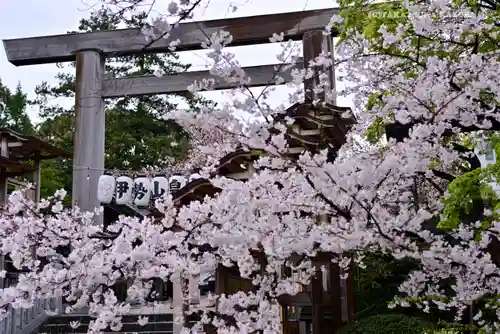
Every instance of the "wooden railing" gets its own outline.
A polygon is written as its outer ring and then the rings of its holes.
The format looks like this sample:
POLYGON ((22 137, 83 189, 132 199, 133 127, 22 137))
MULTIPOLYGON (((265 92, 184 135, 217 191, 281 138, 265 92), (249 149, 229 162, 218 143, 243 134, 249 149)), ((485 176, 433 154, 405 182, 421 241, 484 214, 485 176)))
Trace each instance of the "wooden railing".
POLYGON ((7 315, 0 320, 0 334, 30 334, 46 320, 48 316, 47 311, 55 312, 53 311, 61 312, 62 304, 60 298, 49 298, 37 300, 31 308, 23 308, 15 309, 9 304, 7 308, 7 315))

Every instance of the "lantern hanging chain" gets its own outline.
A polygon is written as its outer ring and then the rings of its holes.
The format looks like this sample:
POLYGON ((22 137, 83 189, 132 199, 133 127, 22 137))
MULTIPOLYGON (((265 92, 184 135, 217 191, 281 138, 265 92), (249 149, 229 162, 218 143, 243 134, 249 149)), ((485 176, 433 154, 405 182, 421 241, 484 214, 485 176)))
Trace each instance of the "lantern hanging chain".
MULTIPOLYGON (((173 173, 167 169, 169 168, 150 171, 148 170, 140 171, 126 170, 122 170, 111 168, 105 169, 107 168, 96 168, 88 166, 73 166, 73 171, 89 171, 87 172, 93 171, 102 172, 105 174, 111 175, 116 177, 121 176, 152 176, 152 177, 159 176, 165 176, 173 173)), ((91 176, 89 175, 86 177, 88 178, 91 176)), ((184 174, 189 174, 188 172, 184 174)))
POLYGON ((116 177, 125 175, 126 176, 130 176, 143 175, 148 173, 143 172, 127 170, 110 169, 102 168, 97 168, 86 166, 73 166, 73 171, 88 171, 89 173, 92 171, 98 172, 102 172, 104 174, 109 174, 116 177))

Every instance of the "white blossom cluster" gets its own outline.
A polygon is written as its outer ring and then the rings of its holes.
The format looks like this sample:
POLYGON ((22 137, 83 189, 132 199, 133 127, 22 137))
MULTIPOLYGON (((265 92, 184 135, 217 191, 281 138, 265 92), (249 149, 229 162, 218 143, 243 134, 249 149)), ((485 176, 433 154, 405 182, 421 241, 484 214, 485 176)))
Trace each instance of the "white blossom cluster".
MULTIPOLYGON (((300 101, 302 80, 330 66, 342 66, 348 86, 341 94, 355 94, 357 122, 350 135, 362 135, 377 117, 406 129, 397 140, 389 138, 385 145, 366 145, 361 149, 349 139, 342 149, 342 158, 330 161, 326 151, 302 154, 298 160, 287 159, 286 127, 276 125, 273 120, 287 107, 271 109, 265 101, 269 92, 259 97, 252 96, 245 87, 249 79, 226 47, 232 40, 227 32, 215 33, 206 44, 213 62, 212 74, 242 85, 235 90, 248 93, 248 97, 195 113, 180 113, 172 116, 183 124, 211 134, 216 129, 236 142, 221 141, 214 147, 232 149, 239 145, 268 152, 255 163, 259 171, 245 182, 215 176, 210 181, 221 190, 216 196, 178 208, 170 198, 157 206, 166 215, 162 220, 123 218, 109 229, 117 233, 114 239, 95 238, 99 228, 93 225, 91 214, 63 210, 58 198, 38 204, 29 202, 17 191, 11 196, 8 208, 0 217, 1 251, 10 254, 16 266, 27 268, 16 286, 0 291, 0 300, 19 306, 45 296, 64 295, 74 308, 90 306, 91 314, 97 317, 88 330, 96 334, 107 326, 116 327, 129 305, 119 302, 109 288, 122 276, 134 281, 127 294, 144 304, 153 278, 168 280, 180 272, 183 277, 212 272, 220 265, 237 264, 242 277, 252 277, 256 292, 216 296, 217 306, 206 311, 191 332, 199 331, 202 323, 215 325, 221 333, 281 333, 278 296, 297 293, 297 280, 281 275, 283 266, 298 267, 309 277, 314 271, 314 256, 321 252, 334 254, 332 259, 348 267, 351 254, 361 266, 363 251, 377 250, 391 254, 397 259, 410 258, 420 263, 401 286, 393 305, 418 305, 425 313, 435 309, 452 311, 459 320, 467 307, 476 302, 474 322, 485 330, 500 331, 500 312, 496 301, 500 293, 500 270, 490 245, 499 233, 498 208, 484 203, 478 216, 466 215, 449 231, 440 231, 436 226, 446 214, 445 201, 450 195, 446 188, 469 163, 470 156, 456 148, 464 136, 474 139, 478 131, 499 130, 500 57, 498 20, 492 10, 446 1, 428 1, 408 5, 406 18, 394 26, 381 26, 375 39, 362 36, 352 29, 341 43, 335 59, 326 54, 320 55, 308 70, 293 70, 294 86, 297 92, 290 100, 300 101), (233 114, 242 110, 257 117, 244 123, 233 114), (69 256, 57 255, 58 246, 72 246, 69 256), (370 108, 365 107, 375 92, 378 101, 370 108), (303 256, 300 262, 291 263, 289 259, 298 254, 303 256), (490 314, 488 322, 481 317, 484 313, 490 314), (271 135, 271 127, 281 133, 271 135)), ((207 83, 194 83, 192 90, 203 90, 211 85, 207 83)), ((291 47, 289 43, 282 41, 285 54, 291 47)), ((333 17, 330 28, 342 20, 333 17)), ((279 31, 272 40, 280 41, 279 31)))

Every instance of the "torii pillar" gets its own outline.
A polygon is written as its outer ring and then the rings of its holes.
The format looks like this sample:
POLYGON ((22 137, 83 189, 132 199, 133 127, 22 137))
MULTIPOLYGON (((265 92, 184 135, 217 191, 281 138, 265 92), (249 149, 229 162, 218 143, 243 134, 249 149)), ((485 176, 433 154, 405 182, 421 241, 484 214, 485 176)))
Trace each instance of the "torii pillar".
MULTIPOLYGON (((327 275, 330 282, 330 286, 322 286, 322 280, 321 271, 317 269, 316 273, 312 279, 312 330, 313 334, 327 333, 337 329, 343 324, 354 320, 355 309, 354 298, 354 284, 352 267, 348 269, 350 272, 348 279, 344 279, 339 277, 344 273, 338 264, 332 264, 330 258, 323 263, 328 270, 327 275), (332 312, 332 321, 328 322, 324 316, 326 309, 332 312)), ((305 103, 324 102, 332 105, 336 105, 336 95, 335 66, 330 66, 326 71, 328 80, 321 83, 319 73, 325 70, 315 65, 316 74, 312 77, 304 80, 305 99, 305 103), (322 87, 323 89, 320 93, 314 89, 322 87)), ((305 66, 322 54, 328 56, 334 59, 334 48, 333 37, 325 34, 323 30, 311 30, 303 34, 303 56, 305 66)))
MULTIPOLYGON (((105 104, 102 95, 102 80, 104 73, 105 58, 100 50, 92 49, 83 49, 76 52, 76 76, 75 99, 75 124, 74 143, 72 203, 77 206, 83 211, 93 211, 101 205, 97 198, 98 179, 104 172, 105 140, 105 115, 104 110, 105 104)), ((102 224, 102 214, 95 217, 96 224, 102 224)))

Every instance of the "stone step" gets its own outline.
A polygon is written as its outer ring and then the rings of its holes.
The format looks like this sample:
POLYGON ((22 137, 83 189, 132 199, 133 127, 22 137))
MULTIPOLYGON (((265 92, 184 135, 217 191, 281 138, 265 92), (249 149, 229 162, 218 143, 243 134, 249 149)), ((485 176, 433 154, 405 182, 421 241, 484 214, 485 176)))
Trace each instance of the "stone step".
MULTIPOLYGON (((122 330, 120 331, 133 332, 140 332, 169 331, 173 330, 173 322, 155 322, 153 323, 149 323, 143 326, 142 326, 137 323, 123 323, 122 330)), ((61 332, 69 333, 85 331, 84 332, 88 331, 89 323, 81 324, 77 329, 73 329, 68 322, 67 324, 45 324, 41 329, 51 333, 54 332, 62 333, 61 332)))
MULTIPOLYGON (((160 334, 173 333, 173 318, 172 314, 151 314, 149 315, 142 315, 148 317, 149 321, 146 325, 142 326, 137 323, 138 315, 128 315, 122 317, 122 329, 118 332, 109 331, 109 333, 115 333, 160 334)), ((54 316, 49 318, 37 331, 37 333, 56 334, 69 334, 86 333, 88 329, 89 324, 92 319, 90 316, 80 315, 63 315, 61 316, 54 316), (75 329, 70 326, 70 321, 80 321, 80 326, 75 329)))
MULTIPOLYGON (((149 322, 173 322, 173 314, 149 314, 139 315, 133 314, 131 315, 122 315, 122 323, 136 323, 139 316, 148 317, 149 322)), ((51 324, 64 323, 68 323, 71 321, 79 320, 82 323, 89 323, 93 318, 88 315, 82 315, 64 314, 66 315, 61 315, 49 317, 46 323, 51 324)))
MULTIPOLYGON (((101 334, 173 334, 173 332, 171 331, 164 331, 144 332, 126 332, 120 331, 122 332, 101 332, 101 334)), ((43 332, 38 331, 37 334, 51 334, 56 332, 43 332)), ((89 334, 86 332, 69 332, 72 334, 89 334)), ((57 332, 59 334, 63 334, 68 332, 57 332)))

